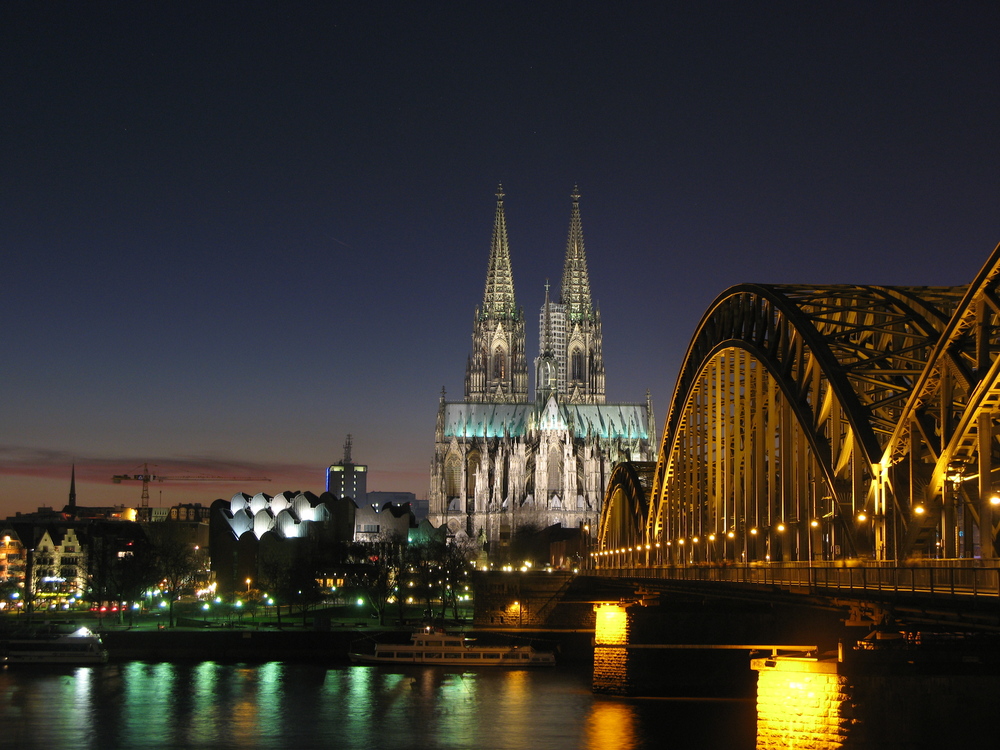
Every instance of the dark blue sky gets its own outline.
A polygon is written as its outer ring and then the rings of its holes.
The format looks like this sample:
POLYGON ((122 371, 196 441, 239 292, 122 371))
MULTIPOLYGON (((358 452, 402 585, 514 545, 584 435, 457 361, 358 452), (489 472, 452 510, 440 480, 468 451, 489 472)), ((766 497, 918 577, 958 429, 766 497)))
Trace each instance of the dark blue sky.
POLYGON ((109 478, 149 460, 163 475, 269 475, 271 484, 164 483, 153 487, 153 502, 209 501, 239 491, 322 490, 324 465, 339 458, 346 433, 354 435, 354 458, 371 465, 370 489, 426 491, 440 387, 460 399, 474 307, 482 300, 497 182, 504 182, 515 288, 528 320, 528 360, 537 352, 537 314, 546 281, 560 278, 573 185, 578 183, 592 288, 603 315, 609 401, 640 401, 649 388, 661 427, 684 352, 701 314, 724 288, 743 282, 957 285, 969 282, 1000 239, 1000 7, 993 3, 628 3, 615 8, 593 3, 95 3, 7 2, 0 5, 0 251, 3 267, 0 301, 0 514, 65 503, 71 461, 76 461, 80 504, 136 502, 139 485, 111 486, 109 478))

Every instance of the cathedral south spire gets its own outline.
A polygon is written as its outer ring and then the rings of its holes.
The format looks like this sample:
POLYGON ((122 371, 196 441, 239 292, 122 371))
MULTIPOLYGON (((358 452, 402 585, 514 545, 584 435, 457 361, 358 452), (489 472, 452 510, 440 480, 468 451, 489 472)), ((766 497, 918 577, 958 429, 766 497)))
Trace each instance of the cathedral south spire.
POLYGON ((555 354, 560 363, 560 391, 565 393, 569 403, 605 404, 605 372, 603 363, 601 317, 592 304, 579 203, 580 195, 578 187, 573 186, 571 216, 565 256, 560 301, 565 320, 565 347, 555 354))
POLYGON ((594 317, 587 266, 579 204, 580 192, 575 185, 571 195, 572 201, 571 217, 564 264, 561 291, 561 303, 565 305, 568 318, 572 321, 594 317))
POLYGON ((500 184, 496 192, 497 203, 482 307, 475 311, 472 353, 467 364, 465 391, 465 401, 508 402, 523 401, 527 395, 527 370, 524 345, 525 337, 523 311, 516 305, 503 199, 505 194, 500 184))

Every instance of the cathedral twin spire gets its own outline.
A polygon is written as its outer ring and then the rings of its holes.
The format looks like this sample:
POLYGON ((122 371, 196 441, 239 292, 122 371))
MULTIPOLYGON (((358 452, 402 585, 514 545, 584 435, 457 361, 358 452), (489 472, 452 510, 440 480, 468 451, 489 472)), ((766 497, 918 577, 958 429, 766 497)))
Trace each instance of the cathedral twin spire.
MULTIPOLYGON (((592 305, 579 206, 580 191, 574 186, 570 224, 559 303, 551 303, 548 282, 540 323, 540 352, 536 362, 536 395, 546 397, 553 392, 562 393, 572 403, 604 403, 604 372, 601 345, 600 317, 592 305)), ((523 310, 516 305, 503 200, 503 186, 498 186, 496 211, 482 308, 476 310, 473 335, 473 352, 466 365, 465 401, 522 402, 527 401, 527 371, 525 355, 523 310)))
POLYGON ((572 210, 564 266, 561 291, 561 303, 566 305, 566 312, 570 320, 578 320, 582 318, 592 318, 594 313, 591 297, 579 205, 580 192, 575 185, 572 195, 572 210))
POLYGON ((482 309, 482 315, 499 317, 514 316, 517 310, 515 299, 506 222, 503 204, 504 192, 500 184, 496 193, 497 205, 495 216, 489 262, 482 309))

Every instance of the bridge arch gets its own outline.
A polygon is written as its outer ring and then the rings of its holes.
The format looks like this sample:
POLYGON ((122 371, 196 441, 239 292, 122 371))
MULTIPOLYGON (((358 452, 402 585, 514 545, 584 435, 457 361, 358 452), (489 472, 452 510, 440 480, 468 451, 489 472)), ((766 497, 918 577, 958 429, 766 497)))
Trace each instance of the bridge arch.
POLYGON ((604 563, 617 567, 639 561, 648 563, 653 556, 645 547, 653 545, 646 538, 645 527, 649 512, 649 501, 656 464, 652 462, 623 462, 616 465, 611 472, 602 505, 600 524, 597 534, 597 547, 604 563))
POLYGON ((997 521, 1000 517, 1000 446, 997 427, 1000 420, 1000 249, 999 245, 965 292, 932 353, 885 448, 882 462, 885 491, 884 509, 901 541, 900 556, 959 558, 998 558, 997 521))
POLYGON ((595 558, 615 566, 702 563, 837 561, 854 557, 886 561, 929 558, 1000 558, 1000 257, 999 245, 969 286, 956 287, 741 285, 725 291, 702 317, 686 354, 670 406, 656 464, 625 464, 615 469, 607 490, 595 558))

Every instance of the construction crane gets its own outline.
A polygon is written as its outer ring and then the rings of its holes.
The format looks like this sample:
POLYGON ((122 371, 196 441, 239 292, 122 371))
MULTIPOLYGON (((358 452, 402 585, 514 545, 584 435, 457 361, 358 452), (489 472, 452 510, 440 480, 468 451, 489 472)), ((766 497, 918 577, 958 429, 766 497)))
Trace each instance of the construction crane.
POLYGON ((260 481, 272 481, 266 477, 237 477, 201 475, 193 476, 169 476, 157 475, 150 473, 148 463, 143 463, 143 474, 133 474, 113 475, 112 482, 119 485, 122 481, 142 481, 141 508, 149 508, 149 493, 148 486, 150 482, 174 480, 185 481, 239 481, 243 482, 260 481))

